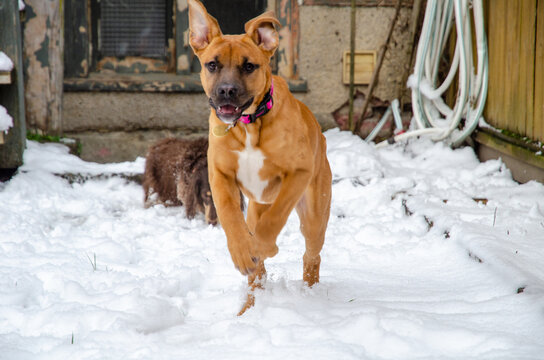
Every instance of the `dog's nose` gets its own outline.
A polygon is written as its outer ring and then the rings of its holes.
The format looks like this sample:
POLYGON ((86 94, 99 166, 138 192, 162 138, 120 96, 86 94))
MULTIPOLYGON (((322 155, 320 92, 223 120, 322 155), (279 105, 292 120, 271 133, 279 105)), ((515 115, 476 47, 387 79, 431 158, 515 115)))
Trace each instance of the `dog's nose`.
POLYGON ((217 91, 217 95, 222 98, 227 99, 233 99, 238 95, 239 91, 238 87, 232 84, 222 84, 218 86, 217 91))

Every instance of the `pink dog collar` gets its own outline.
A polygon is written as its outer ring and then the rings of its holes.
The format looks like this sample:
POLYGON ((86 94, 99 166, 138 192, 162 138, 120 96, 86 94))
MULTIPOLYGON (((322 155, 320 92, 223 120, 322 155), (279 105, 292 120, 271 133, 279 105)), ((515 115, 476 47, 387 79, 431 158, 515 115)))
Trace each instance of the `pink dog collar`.
POLYGON ((242 115, 238 120, 244 123, 249 124, 254 123, 258 118, 266 114, 272 109, 273 105, 273 97, 272 99, 273 91, 273 82, 271 85, 269 92, 265 96, 258 106, 256 112, 252 114, 246 115, 242 115))

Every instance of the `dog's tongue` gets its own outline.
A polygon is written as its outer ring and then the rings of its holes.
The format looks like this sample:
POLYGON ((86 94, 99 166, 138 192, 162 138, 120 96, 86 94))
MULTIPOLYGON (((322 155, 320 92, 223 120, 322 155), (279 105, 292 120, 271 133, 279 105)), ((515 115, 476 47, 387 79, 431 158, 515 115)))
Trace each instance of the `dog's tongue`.
POLYGON ((224 105, 219 107, 219 111, 221 114, 230 115, 234 114, 238 111, 238 107, 236 107, 232 105, 224 105))

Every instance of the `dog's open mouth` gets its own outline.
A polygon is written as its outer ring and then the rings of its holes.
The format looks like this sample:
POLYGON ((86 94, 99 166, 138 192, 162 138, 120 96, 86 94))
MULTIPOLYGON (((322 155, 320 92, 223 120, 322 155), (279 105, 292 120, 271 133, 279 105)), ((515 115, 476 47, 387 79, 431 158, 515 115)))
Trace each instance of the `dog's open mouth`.
POLYGON ((241 108, 230 104, 226 104, 228 105, 223 105, 218 107, 217 110, 218 115, 223 115, 230 116, 237 115, 241 115, 241 108))
POLYGON ((210 103, 216 111, 216 113, 220 120, 227 123, 231 123, 240 118, 245 110, 250 107, 253 102, 253 97, 248 101, 240 106, 230 103, 223 104, 219 105, 214 105, 212 99, 210 99, 210 103))

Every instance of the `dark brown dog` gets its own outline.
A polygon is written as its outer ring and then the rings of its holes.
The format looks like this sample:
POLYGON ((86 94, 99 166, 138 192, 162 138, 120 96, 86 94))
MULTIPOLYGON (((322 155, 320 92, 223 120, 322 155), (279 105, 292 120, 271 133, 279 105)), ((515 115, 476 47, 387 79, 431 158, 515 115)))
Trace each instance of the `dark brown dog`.
POLYGON ((148 207, 158 202, 168 205, 184 205, 187 218, 192 219, 198 213, 204 213, 207 223, 215 225, 217 221, 216 210, 213 203, 208 177, 208 170, 207 157, 208 141, 205 137, 193 140, 185 139, 166 138, 150 147, 147 157, 143 181, 145 206, 148 207))
MULTIPOLYGON (((306 250, 303 257, 303 280, 310 286, 319 281, 320 253, 324 242, 331 201, 331 173, 326 154, 326 142, 318 123, 309 109, 292 95, 285 80, 271 74, 270 59, 279 45, 279 35, 274 27, 280 23, 270 11, 245 23, 245 35, 223 35, 217 22, 198 0, 188 0, 189 12, 190 44, 202 66, 200 78, 211 107, 208 159, 210 184, 219 219, 226 235, 229 252, 236 268, 247 276, 250 289, 257 287, 265 274, 264 260, 277 254, 276 239, 292 210, 296 208, 300 221, 300 229, 305 238, 306 250), (239 189, 250 199, 246 220, 239 208, 239 189)), ((250 291, 240 314, 254 304, 254 298, 250 291)))

